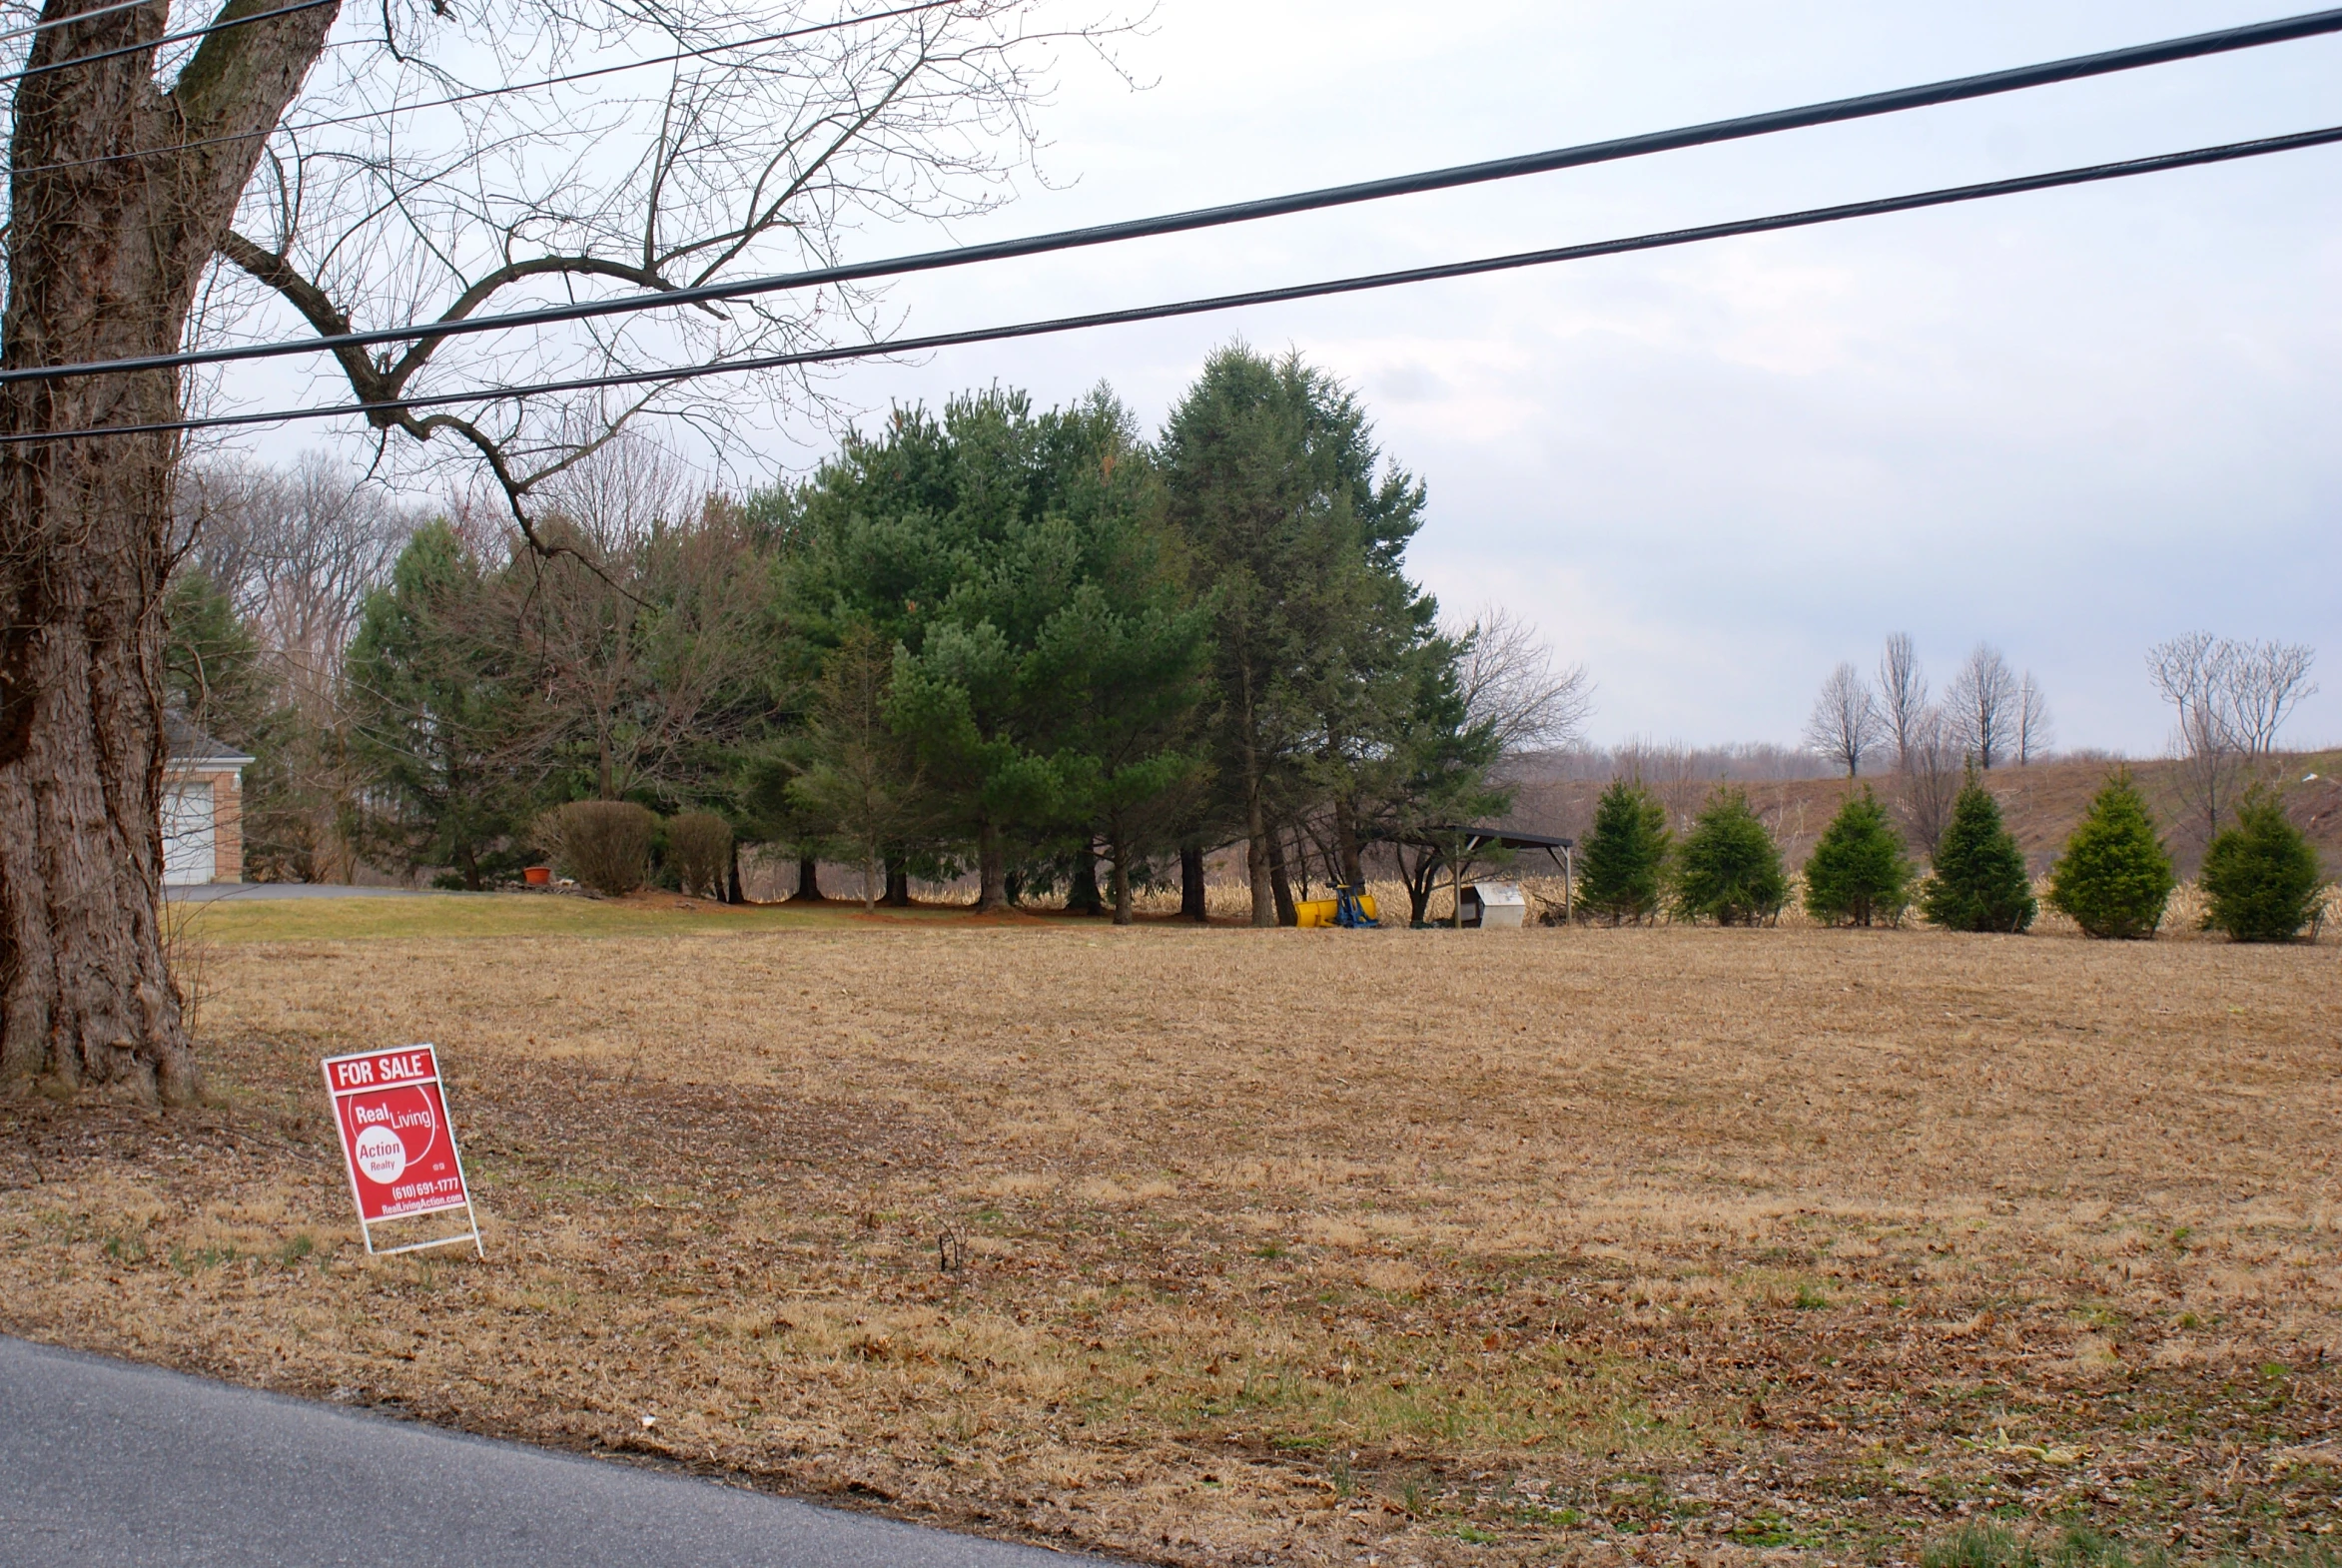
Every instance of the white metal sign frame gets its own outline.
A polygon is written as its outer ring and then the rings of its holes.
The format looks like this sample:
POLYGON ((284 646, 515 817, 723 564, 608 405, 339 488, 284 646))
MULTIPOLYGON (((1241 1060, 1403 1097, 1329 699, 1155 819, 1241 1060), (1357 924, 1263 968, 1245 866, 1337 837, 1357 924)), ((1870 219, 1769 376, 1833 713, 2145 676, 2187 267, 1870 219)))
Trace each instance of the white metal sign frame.
POLYGON ((454 1130, 446 1089, 438 1067, 434 1044, 423 1043, 408 1047, 353 1053, 321 1061, 353 1197, 367 1251, 374 1256, 389 1256, 470 1241, 483 1261, 485 1252, 454 1130), (346 1098, 392 1088, 422 1087, 426 1084, 437 1091, 436 1098, 462 1197, 460 1203, 449 1202, 391 1217, 405 1218, 462 1208, 466 1218, 468 1230, 443 1237, 379 1249, 374 1242, 354 1154, 345 1131, 341 1105, 346 1098), (403 1050, 428 1052, 431 1070, 427 1078, 406 1078, 391 1086, 370 1083, 337 1088, 334 1068, 343 1063, 372 1060, 403 1050))

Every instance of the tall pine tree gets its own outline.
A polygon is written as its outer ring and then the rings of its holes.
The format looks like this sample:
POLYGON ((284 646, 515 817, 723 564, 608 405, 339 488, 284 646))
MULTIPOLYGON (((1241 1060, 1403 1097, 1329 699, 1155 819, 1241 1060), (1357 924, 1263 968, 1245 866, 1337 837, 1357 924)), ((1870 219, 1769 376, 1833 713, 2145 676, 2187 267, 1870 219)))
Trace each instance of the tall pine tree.
POLYGON ((1903 842, 1873 790, 1867 785, 1859 795, 1850 795, 1817 842, 1804 870, 1804 904, 1810 916, 1826 925, 1849 923, 1859 926, 1900 923, 1907 907, 1915 868, 1905 854, 1903 842))
POLYGON ((2277 798, 2256 789, 2240 804, 2234 825, 2212 840, 2198 876, 2207 900, 2203 929, 2223 931, 2238 942, 2288 942, 2316 918, 2322 903, 2325 884, 2314 847, 2286 816, 2277 798))
POLYGON ((2047 898, 2051 907, 2069 916, 2089 937, 2109 939, 2145 939, 2154 936, 2175 883, 2173 864, 2158 836, 2149 809, 2126 769, 2118 770, 2097 793, 2052 870, 2047 898))
POLYGON ((1766 924, 1776 918, 1787 899, 1788 887, 1778 847, 1769 832, 1750 807, 1744 790, 1720 786, 1714 790, 1675 855, 1673 905, 1677 917, 1688 920, 1712 919, 1722 926, 1766 924))
POLYGON ((1640 782, 1614 779, 1597 802, 1594 822, 1578 852, 1579 874, 1578 904, 1590 917, 1614 924, 1646 922, 1661 909, 1665 872, 1671 845, 1664 807, 1640 782))
POLYGON ((1934 871, 1923 892, 1923 910, 1930 922, 1952 930, 1967 932, 2020 933, 2028 929, 2038 911, 2021 850, 2006 829, 1995 799, 1981 786, 1971 766, 1936 854, 1934 871))

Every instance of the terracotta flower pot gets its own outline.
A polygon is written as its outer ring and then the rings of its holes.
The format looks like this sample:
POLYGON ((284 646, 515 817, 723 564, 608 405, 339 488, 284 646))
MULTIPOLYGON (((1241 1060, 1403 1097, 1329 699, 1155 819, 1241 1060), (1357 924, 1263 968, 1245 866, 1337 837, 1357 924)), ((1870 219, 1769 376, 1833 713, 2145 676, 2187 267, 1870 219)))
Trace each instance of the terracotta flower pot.
POLYGON ((525 884, 533 887, 549 885, 552 875, 551 868, 546 866, 531 866, 524 869, 525 884))

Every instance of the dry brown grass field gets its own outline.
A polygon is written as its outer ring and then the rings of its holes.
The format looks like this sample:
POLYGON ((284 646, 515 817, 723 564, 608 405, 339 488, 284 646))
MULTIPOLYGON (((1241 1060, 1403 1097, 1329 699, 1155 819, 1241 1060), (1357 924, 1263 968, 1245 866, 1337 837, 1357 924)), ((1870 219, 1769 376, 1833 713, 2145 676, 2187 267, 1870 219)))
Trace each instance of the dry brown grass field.
POLYGON ((203 941, 209 1104, 173 1113, 23 1094, 0 1104, 0 1329, 522 1439, 668 1463, 928 1521, 1161 1562, 1904 1561, 1964 1518, 2092 1527, 2187 1559, 2316 1552, 2342 1517, 2341 948, 1812 931, 1273 932, 744 913, 498 925, 496 903, 363 908, 321 904, 219 911, 203 941), (365 1258, 322 1099, 318 1057, 417 1039, 439 1043, 486 1229, 487 1257, 365 1258))

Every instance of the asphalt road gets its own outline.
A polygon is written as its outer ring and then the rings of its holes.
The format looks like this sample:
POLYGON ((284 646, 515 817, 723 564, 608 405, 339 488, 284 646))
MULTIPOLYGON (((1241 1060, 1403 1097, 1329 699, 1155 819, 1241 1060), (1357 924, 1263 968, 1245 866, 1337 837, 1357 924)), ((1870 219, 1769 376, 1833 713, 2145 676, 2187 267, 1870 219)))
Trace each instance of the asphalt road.
POLYGON ((586 1565, 784 1565, 788 1568, 1029 1568, 1086 1560, 840 1512, 670 1473, 468 1437, 410 1423, 0 1337, 0 1565, 74 1565, 78 1568, 359 1565, 363 1568, 582 1568, 586 1565))

